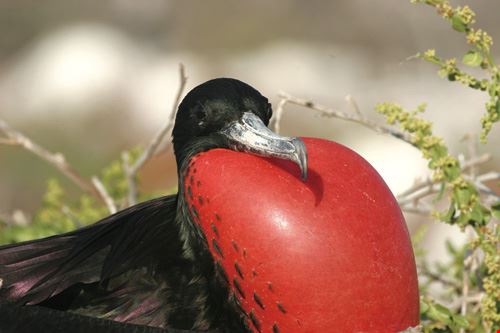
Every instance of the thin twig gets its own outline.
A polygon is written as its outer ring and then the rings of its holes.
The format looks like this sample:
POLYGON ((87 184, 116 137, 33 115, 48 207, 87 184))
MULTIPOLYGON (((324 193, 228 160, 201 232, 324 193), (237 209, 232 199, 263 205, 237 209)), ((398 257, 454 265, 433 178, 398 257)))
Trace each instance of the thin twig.
POLYGON ((435 184, 435 183, 430 176, 420 180, 416 180, 413 185, 398 195, 397 194, 398 201, 402 200, 404 198, 409 196, 430 186, 435 184))
POLYGON ((163 139, 170 133, 173 128, 177 109, 186 86, 187 80, 184 66, 181 62, 179 65, 179 79, 180 81, 178 91, 177 91, 169 118, 161 130, 157 133, 141 155, 133 165, 130 165, 130 158, 127 152, 122 155, 123 164, 126 175, 129 190, 128 193, 128 205, 134 205, 137 200, 137 190, 136 177, 137 173, 146 162, 154 155, 163 139))
POLYGON ((430 281, 428 282, 438 282, 447 287, 451 287, 455 290, 460 290, 460 284, 454 281, 448 280, 441 274, 434 272, 428 267, 426 262, 424 262, 418 265, 418 271, 419 271, 421 275, 426 276, 430 281))
POLYGON ((478 190, 482 193, 486 195, 485 203, 492 205, 500 199, 500 195, 483 183, 485 182, 495 180, 500 180, 500 173, 492 171, 478 176, 473 180, 474 184, 478 190))
POLYGON ((17 141, 12 139, 0 138, 0 145, 19 145, 21 144, 17 141))
MULTIPOLYGON (((474 134, 467 134, 464 139, 468 141, 467 147, 469 158, 470 159, 472 159, 477 158, 478 154, 477 149, 478 151, 477 142, 477 141, 474 134)), ((476 165, 472 165, 469 169, 469 174, 471 178, 475 178, 477 175, 477 169, 476 165)))
POLYGON ((77 228, 80 228, 84 226, 84 225, 82 222, 73 212, 68 206, 64 205, 61 210, 74 224, 77 228))
POLYGON ((117 212, 117 208, 113 200, 107 191, 104 185, 97 176, 92 176, 91 180, 96 189, 98 190, 106 205, 110 214, 113 214, 117 212))
POLYGON ((126 206, 128 207, 136 204, 137 198, 137 189, 135 176, 132 172, 132 168, 130 165, 130 157, 128 152, 124 151, 121 156, 122 160, 122 163, 126 178, 128 187, 127 199, 127 203, 126 206))
POLYGON ((421 215, 428 217, 432 215, 432 210, 416 206, 404 205, 402 205, 401 208, 404 211, 408 213, 411 213, 421 215))
MULTIPOLYGON (((468 307, 468 301, 470 286, 470 275, 472 271, 472 266, 474 258, 474 250, 466 249, 464 255, 462 273, 462 288, 461 292, 462 296, 462 300, 460 306, 460 314, 465 317, 467 315, 468 307)), ((469 159, 473 160, 478 158, 477 145, 474 134, 469 134, 464 137, 467 143, 469 159)), ((477 175, 478 167, 477 169, 477 164, 472 164, 468 169, 468 174, 473 183, 475 182, 477 175)), ((470 227, 466 227, 465 231, 467 240, 467 243, 470 243, 474 237, 474 230, 470 227)), ((465 333, 465 329, 460 327, 459 333, 465 333)), ((465 160, 462 165, 466 165, 465 160)))
POLYGON ((379 133, 391 135, 408 143, 414 145, 409 134, 398 130, 388 126, 381 125, 369 120, 360 113, 354 114, 350 114, 340 111, 332 109, 309 100, 292 96, 287 93, 282 92, 278 95, 282 98, 287 100, 287 103, 295 104, 301 106, 311 109, 317 112, 322 116, 332 118, 336 118, 357 123, 369 128, 379 133))
POLYGON ((462 296, 458 298, 452 303, 448 306, 452 309, 456 309, 461 308, 461 307, 463 303, 472 304, 480 304, 482 299, 483 298, 485 294, 481 292, 474 295, 470 295, 466 297, 462 297, 462 296))
POLYGON ((491 172, 486 173, 481 175, 476 178, 476 181, 483 182, 494 180, 499 180, 500 178, 500 172, 491 171, 491 172))
POLYGON ((133 175, 137 173, 139 169, 143 166, 145 162, 151 158, 155 152, 161 142, 172 129, 174 124, 177 109, 179 104, 187 82, 187 77, 185 73, 185 69, 182 63, 179 66, 179 77, 180 81, 179 86, 172 108, 169 118, 162 129, 158 132, 147 147, 143 153, 137 160, 131 168, 131 174, 133 175))
POLYGON ((364 118, 363 114, 362 114, 360 109, 357 103, 354 98, 350 95, 346 95, 345 98, 346 102, 350 105, 353 110, 360 118, 364 118))
POLYGON ((15 144, 20 146, 57 168, 58 170, 81 189, 86 192, 92 195, 102 202, 105 200, 100 195, 97 189, 74 169, 71 165, 68 164, 64 156, 60 153, 52 153, 45 148, 37 144, 25 135, 9 126, 4 120, 0 119, 0 131, 6 135, 9 142, 8 144, 15 144))
POLYGON ((280 129, 281 119, 284 111, 284 107, 288 101, 288 99, 286 98, 282 98, 278 104, 273 116, 271 128, 278 134, 280 133, 280 129))
MULTIPOLYGON (((467 315, 467 311, 469 291, 469 286, 470 280, 469 276, 471 267, 472 266, 473 252, 469 249, 467 249, 464 256, 463 268, 462 277, 462 289, 461 291, 462 295, 462 299, 460 307, 460 313, 463 317, 467 315)), ((470 227, 466 228, 467 240, 468 244, 470 242, 473 236, 473 232, 470 227)), ((461 333, 465 333, 465 329, 461 328, 459 332, 461 333)), ((471 169, 471 174, 475 173, 471 169)), ((473 169, 475 168, 470 168, 473 169)))
POLYGON ((27 225, 31 224, 31 218, 24 212, 22 210, 16 209, 11 214, 7 213, 0 212, 0 220, 4 222, 5 224, 10 225, 27 225))
MULTIPOLYGON (((430 194, 435 193, 440 189, 435 187, 438 183, 435 179, 434 181, 430 175, 424 179, 417 182, 406 190, 399 194, 397 197, 399 203, 403 204, 420 199, 430 194)), ((464 171, 472 167, 485 163, 491 159, 491 154, 483 154, 483 155, 466 160, 461 166, 463 172, 464 171)))
POLYGON ((427 186, 419 188, 413 192, 411 192, 404 197, 399 197, 398 202, 401 205, 409 204, 410 203, 414 205, 419 204, 420 200, 432 194, 439 193, 440 189, 438 184, 431 184, 427 186))
POLYGON ((463 163, 463 165, 461 165, 462 171, 464 171, 470 168, 475 167, 488 161, 491 160, 492 156, 490 153, 486 153, 479 156, 475 156, 470 158, 463 163))

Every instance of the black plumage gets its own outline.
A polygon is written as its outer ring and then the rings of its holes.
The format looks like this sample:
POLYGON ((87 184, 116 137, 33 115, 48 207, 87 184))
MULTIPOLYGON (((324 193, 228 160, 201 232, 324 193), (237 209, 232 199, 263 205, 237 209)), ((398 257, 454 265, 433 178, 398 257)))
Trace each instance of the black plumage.
MULTIPOLYGON (((70 313, 39 306, 18 306, 9 302, 0 302, 0 332, 5 333, 31 333, 35 332, 48 333, 120 333, 193 333, 194 331, 171 329, 165 329, 148 326, 131 324, 70 313)), ((203 333, 218 333, 221 331, 211 330, 203 333)))
MULTIPOLYGON (((201 230, 193 223, 182 191, 185 171, 191 158, 200 152, 215 148, 246 150, 247 144, 237 135, 229 134, 227 129, 246 117, 267 125, 272 113, 269 101, 256 90, 243 82, 232 79, 215 79, 198 86, 189 93, 180 104, 173 133, 173 142, 178 168, 179 193, 141 203, 110 216, 90 226, 68 233, 43 239, 0 247, 0 302, 8 301, 15 306, 33 305, 93 317, 109 319, 121 322, 155 327, 205 331, 213 329, 232 333, 248 331, 245 316, 240 310, 221 271, 215 266, 201 230)), ((261 155, 282 153, 271 146, 266 151, 247 150, 261 155)), ((296 146, 295 138, 284 138, 286 142, 292 140, 292 147, 296 146)), ((46 308, 34 311, 51 311, 46 308)), ((288 157, 294 161, 298 157, 288 157)))

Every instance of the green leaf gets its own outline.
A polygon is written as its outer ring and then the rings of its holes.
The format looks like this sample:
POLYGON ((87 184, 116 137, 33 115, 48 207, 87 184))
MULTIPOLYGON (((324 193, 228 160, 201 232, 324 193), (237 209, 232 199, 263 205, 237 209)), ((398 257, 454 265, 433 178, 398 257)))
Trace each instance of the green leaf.
POLYGON ((458 250, 453 244, 450 240, 447 239, 445 242, 445 246, 448 253, 453 256, 456 256, 458 252, 458 250))
POLYGON ((467 28, 467 24, 463 21, 461 17, 457 15, 454 15, 451 19, 453 29, 459 32, 465 32, 467 28))
POLYGON ((429 305, 422 299, 420 299, 420 314, 423 314, 429 309, 429 305))
POLYGON ((492 206, 491 205, 491 210, 492 214, 495 218, 500 219, 500 202, 497 203, 492 206))
POLYGON ((482 210, 484 209, 479 205, 475 205, 472 210, 470 214, 470 218, 474 221, 475 221, 477 225, 484 225, 485 220, 486 222, 486 217, 485 213, 488 213, 482 210))
POLYGON ((441 214, 441 216, 440 216, 443 221, 448 223, 452 223, 456 212, 455 206, 452 202, 447 212, 445 214, 441 214))
POLYGON ((459 206, 464 205, 469 205, 471 198, 474 193, 472 189, 468 187, 461 189, 456 189, 453 194, 454 194, 453 197, 456 202, 459 206))
MULTIPOLYGON (((438 194, 435 198, 433 198, 432 202, 435 203, 439 202, 442 199, 445 192, 446 186, 445 182, 441 182, 440 187, 438 194)), ((451 220, 451 217, 450 218, 451 220)))
POLYGON ((459 226, 464 226, 471 220, 470 213, 462 211, 461 210, 460 214, 456 220, 456 224, 461 225, 459 226))
POLYGON ((453 322, 451 315, 451 313, 449 309, 439 304, 430 304, 427 314, 429 318, 440 321, 447 325, 451 325, 453 322))
POLYGON ((437 160, 437 159, 445 157, 448 153, 448 152, 447 148, 443 145, 434 145, 430 150, 430 156, 432 160, 437 160))
POLYGON ((467 328, 469 327, 469 323, 465 317, 459 314, 455 314, 454 316, 453 314, 453 320, 455 323, 455 324, 461 328, 467 328))
POLYGON ((461 170, 459 166, 455 165, 447 165, 443 170, 446 176, 451 180, 455 179, 461 174, 461 170))
POLYGON ((476 67, 480 66, 483 61, 483 57, 482 56, 478 51, 474 50, 469 50, 464 56, 462 60, 464 64, 472 67, 476 67))

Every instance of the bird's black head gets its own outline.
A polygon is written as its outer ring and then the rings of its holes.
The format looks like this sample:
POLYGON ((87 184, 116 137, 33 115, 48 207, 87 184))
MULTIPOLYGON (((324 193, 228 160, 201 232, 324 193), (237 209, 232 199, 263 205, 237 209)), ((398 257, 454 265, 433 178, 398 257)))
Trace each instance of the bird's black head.
POLYGON ((271 156, 291 160, 297 163, 302 171, 303 179, 307 173, 307 155, 303 141, 297 138, 281 137, 269 130, 267 126, 272 115, 272 108, 267 98, 263 96, 255 89, 249 85, 236 79, 224 78, 218 78, 206 82, 196 87, 187 94, 179 106, 173 131, 173 139, 174 149, 179 169, 187 157, 199 152, 213 148, 225 148, 252 153, 263 156, 271 156))
POLYGON ((175 126, 173 132, 173 138, 174 148, 176 152, 180 151, 184 145, 197 138, 206 137, 219 131, 232 122, 239 120, 245 111, 251 112, 256 115, 267 125, 272 114, 272 110, 267 98, 261 95, 256 89, 236 79, 222 78, 218 78, 206 82, 196 87, 187 94, 179 106, 175 126))

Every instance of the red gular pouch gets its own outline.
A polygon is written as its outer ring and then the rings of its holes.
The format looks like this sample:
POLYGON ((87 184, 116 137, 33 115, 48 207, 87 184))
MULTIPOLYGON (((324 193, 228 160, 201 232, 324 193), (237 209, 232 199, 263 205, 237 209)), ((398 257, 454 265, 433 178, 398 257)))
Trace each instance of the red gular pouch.
POLYGON ((184 193, 191 193, 188 197, 189 207, 194 206, 198 215, 195 219, 205 234, 213 258, 221 264, 229 279, 231 291, 239 301, 253 332, 271 333, 370 332, 398 332, 419 323, 419 297, 415 261, 405 221, 396 200, 383 180, 370 164, 353 151, 337 143, 320 139, 304 138, 309 158, 308 179, 301 181, 299 168, 292 162, 222 149, 214 149, 195 156, 186 176, 184 193))

